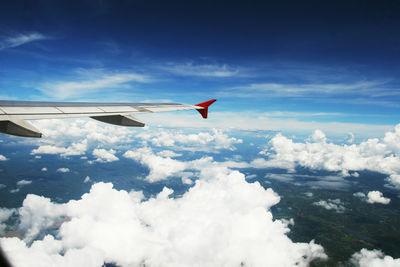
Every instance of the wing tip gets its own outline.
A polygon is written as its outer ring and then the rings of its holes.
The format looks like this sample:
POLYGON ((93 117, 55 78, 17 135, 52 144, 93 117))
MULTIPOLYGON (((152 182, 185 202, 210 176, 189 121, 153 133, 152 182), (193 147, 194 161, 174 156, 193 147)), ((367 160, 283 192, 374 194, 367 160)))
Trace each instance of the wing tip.
POLYGON ((207 119, 208 117, 208 107, 213 104, 213 103, 217 101, 216 99, 212 99, 195 105, 195 106, 202 107, 202 109, 197 109, 197 111, 201 114, 204 119, 207 119))

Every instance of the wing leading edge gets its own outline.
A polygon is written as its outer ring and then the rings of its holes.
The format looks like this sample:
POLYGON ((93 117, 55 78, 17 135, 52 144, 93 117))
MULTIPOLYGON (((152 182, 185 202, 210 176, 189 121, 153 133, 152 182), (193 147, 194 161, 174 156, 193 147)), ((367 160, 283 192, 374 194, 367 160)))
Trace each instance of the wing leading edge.
POLYGON ((35 137, 40 138, 42 135, 39 130, 25 120, 67 118, 90 117, 99 121, 121 126, 138 127, 143 127, 145 124, 130 115, 133 114, 148 113, 169 111, 188 110, 197 110, 206 120, 208 113, 208 107, 217 100, 213 99, 208 101, 193 105, 174 103, 94 103, 72 102, 45 102, 23 101, 0 101, 0 132, 13 135, 25 137, 35 137))

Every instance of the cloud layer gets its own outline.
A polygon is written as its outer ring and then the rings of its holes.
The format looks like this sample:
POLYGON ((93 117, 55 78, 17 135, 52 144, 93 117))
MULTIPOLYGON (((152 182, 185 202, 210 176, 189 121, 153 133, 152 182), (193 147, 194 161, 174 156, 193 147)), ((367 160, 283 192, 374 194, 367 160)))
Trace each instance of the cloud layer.
POLYGON ((261 152, 261 154, 268 156, 268 161, 259 158, 259 165, 263 165, 266 167, 273 167, 284 168, 293 171, 298 166, 306 167, 311 169, 320 170, 325 170, 337 172, 341 172, 343 176, 350 176, 352 171, 367 170, 388 174, 388 180, 392 186, 400 189, 400 125, 397 125, 394 130, 385 134, 384 138, 380 139, 377 138, 369 139, 359 144, 346 144, 340 145, 329 142, 323 132, 319 130, 315 131, 308 141, 304 142, 296 142, 279 133, 270 140, 268 149, 261 152))
POLYGON ((204 151, 206 144, 208 149, 211 147, 215 150, 216 149, 224 149, 235 150, 234 144, 238 144, 243 142, 243 140, 228 136, 220 130, 216 129, 212 129, 212 132, 201 132, 194 134, 185 134, 181 132, 174 132, 166 130, 154 131, 149 131, 140 133, 136 136, 148 142, 149 142, 153 145, 160 147, 176 147, 187 150, 197 150, 202 148, 204 151))
POLYGON ((64 204, 57 204, 46 198, 34 195, 27 195, 19 212, 20 220, 19 231, 24 232, 24 241, 17 238, 1 238, 1 244, 11 261, 18 266, 46 265, 69 266, 101 266, 105 262, 112 262, 122 266, 137 266, 145 264, 151 266, 239 266, 243 264, 247 266, 306 266, 314 258, 327 258, 321 246, 314 243, 294 243, 286 235, 289 231, 286 223, 279 220, 274 220, 269 209, 279 202, 279 196, 270 189, 265 190, 260 184, 246 182, 244 174, 226 169, 216 169, 208 180, 199 180, 189 191, 179 198, 171 198, 172 190, 165 187, 156 197, 145 200, 141 192, 117 190, 109 183, 98 183, 93 185, 90 191, 79 200, 72 200, 64 204), (31 243, 40 233, 49 229, 57 229, 55 236, 49 234, 31 243))

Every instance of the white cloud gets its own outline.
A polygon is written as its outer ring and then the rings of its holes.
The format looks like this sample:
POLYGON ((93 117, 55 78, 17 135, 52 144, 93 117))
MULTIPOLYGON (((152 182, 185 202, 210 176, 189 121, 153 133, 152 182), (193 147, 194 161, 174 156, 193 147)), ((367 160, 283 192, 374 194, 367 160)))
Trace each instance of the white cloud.
POLYGON ((315 131, 310 140, 304 143, 295 141, 280 134, 278 134, 269 141, 269 147, 260 153, 268 156, 268 161, 262 158, 254 160, 253 164, 259 166, 284 168, 293 171, 296 166, 306 167, 312 169, 340 172, 345 176, 349 176, 351 171, 368 170, 380 172, 390 175, 388 180, 394 186, 400 188, 399 180, 397 175, 400 174, 400 124, 395 127, 394 132, 387 132, 382 139, 375 138, 364 141, 359 144, 343 145, 338 145, 327 141, 326 137, 322 131, 315 131))
POLYGON ((314 142, 319 143, 325 143, 327 140, 326 136, 322 131, 317 129, 318 130, 315 130, 311 136, 311 138, 314 142))
POLYGON ((303 118, 308 117, 323 117, 342 116, 348 116, 349 114, 337 112, 302 112, 282 111, 270 111, 261 113, 265 116, 269 117, 286 118, 292 118, 299 117, 303 118))
POLYGON ((378 191, 371 191, 366 195, 365 193, 361 192, 357 192, 352 195, 356 197, 357 197, 366 202, 371 204, 375 203, 386 204, 386 205, 390 203, 391 200, 388 198, 383 197, 383 196, 382 192, 378 191))
POLYGON ((393 128, 393 125, 388 125, 353 123, 334 121, 327 122, 312 120, 299 120, 298 116, 281 118, 275 117, 271 117, 268 113, 252 111, 221 112, 215 111, 211 108, 209 111, 209 118, 205 120, 191 112, 184 113, 180 112, 176 112, 172 115, 175 119, 171 120, 171 113, 167 113, 140 114, 140 119, 151 126, 158 125, 172 127, 178 127, 187 128, 191 127, 210 128, 249 130, 261 130, 282 131, 290 133, 300 133, 302 134, 319 129, 330 135, 341 136, 345 135, 350 131, 355 134, 358 138, 362 138, 381 135, 393 128))
MULTIPOLYGON (((76 142, 77 138, 87 139, 88 143, 93 142, 100 142, 104 144, 125 144, 130 142, 137 132, 139 137, 145 141, 154 142, 154 145, 190 147, 204 148, 207 140, 211 139, 209 144, 222 148, 233 149, 234 145, 240 143, 240 139, 230 139, 233 137, 226 137, 224 132, 231 129, 248 130, 262 130, 283 131, 291 133, 304 133, 319 129, 334 136, 342 136, 350 131, 357 135, 360 138, 383 135, 385 132, 390 131, 393 127, 389 125, 374 125, 351 123, 329 122, 304 121, 288 118, 271 118, 260 113, 256 112, 214 112, 210 110, 211 113, 209 119, 205 120, 200 117, 195 111, 168 113, 137 114, 138 117, 148 125, 155 126, 160 125, 164 127, 179 127, 183 129, 192 128, 205 128, 208 130, 193 134, 191 137, 176 137, 173 135, 191 135, 189 134, 184 134, 184 130, 179 131, 153 130, 152 126, 148 132, 141 128, 121 127, 103 123, 90 119, 67 119, 37 120, 32 122, 36 128, 40 129, 44 136, 44 140, 54 140, 58 145, 61 140, 67 140, 76 142), (211 132, 207 129, 213 128, 224 130, 215 130, 211 132), (195 142, 196 137, 200 142, 195 142), (226 118, 236 118, 234 120, 226 118), (168 142, 168 138, 173 139, 168 142)), ((62 145, 66 148, 67 144, 62 145)))
POLYGON ((121 127, 103 123, 87 118, 82 118, 80 119, 59 119, 41 120, 33 121, 34 125, 43 132, 45 140, 59 142, 63 141, 68 142, 76 141, 80 137, 84 140, 80 142, 99 142, 103 144, 111 144, 115 145, 119 143, 125 144, 130 141, 130 137, 136 130, 129 127, 121 127))
POLYGON ((246 175, 246 178, 249 179, 253 179, 259 177, 255 174, 249 174, 251 175, 246 175))
POLYGON ((356 93, 359 95, 366 95, 371 96, 375 94, 384 95, 388 95, 399 94, 396 92, 392 92, 391 88, 384 88, 383 86, 387 81, 359 81, 361 82, 345 83, 300 84, 265 83, 256 83, 233 87, 220 91, 217 95, 226 96, 231 96, 252 98, 269 96, 267 97, 314 97, 316 95, 320 97, 340 94, 352 94, 356 93))
POLYGON ((271 179, 283 182, 293 182, 294 180, 294 176, 290 174, 281 174, 269 173, 264 176, 264 177, 268 179, 271 179))
POLYGON ((28 185, 32 183, 32 181, 30 180, 21 180, 17 182, 17 185, 20 186, 28 185))
POLYGON ((2 189, 6 187, 6 185, 2 184, 0 184, 0 189, 2 189))
POLYGON ((1 41, 0 42, 0 51, 9 48, 17 47, 22 45, 28 43, 36 41, 48 39, 49 38, 44 35, 40 33, 39 33, 32 32, 34 33, 23 34, 19 34, 15 36, 6 38, 1 41))
POLYGON ((87 141, 86 139, 79 143, 72 143, 70 146, 66 147, 62 147, 51 145, 41 145, 37 148, 31 151, 31 155, 40 154, 58 154, 63 157, 82 155, 86 153, 87 147, 87 141))
POLYGON ((155 155, 151 149, 152 148, 144 147, 145 148, 140 148, 133 151, 129 151, 125 152, 123 156, 140 162, 140 163, 145 165, 149 168, 150 172, 146 179, 151 182, 159 181, 183 171, 187 168, 185 163, 177 160, 172 159, 169 157, 163 157, 155 155))
MULTIPOLYGON (((191 170, 199 172, 200 177, 207 177, 207 175, 211 175, 210 170, 232 168, 242 168, 251 167, 248 163, 244 162, 227 161, 221 162, 213 161, 213 157, 204 157, 190 161, 182 161, 154 154, 153 150, 149 147, 144 147, 133 150, 129 150, 124 153, 123 157, 132 159, 137 161, 144 165, 149 169, 149 173, 146 178, 149 182, 154 182, 166 179, 175 176, 182 176, 187 178, 188 173, 184 171, 191 170)), ((185 183, 189 182, 186 178, 185 183)))
POLYGON ((353 193, 353 196, 363 199, 367 196, 362 192, 355 192, 357 193, 353 193))
POLYGON ((91 178, 88 176, 86 176, 84 180, 84 184, 85 183, 91 182, 91 178))
POLYGON ((209 77, 220 78, 236 76, 239 72, 239 70, 229 66, 225 64, 221 65, 209 64, 202 65, 198 65, 191 63, 184 64, 170 64, 165 66, 159 67, 162 69, 175 74, 185 76, 190 76, 209 77))
POLYGON ((20 188, 15 188, 17 189, 12 189, 8 192, 12 193, 16 193, 20 191, 20 188))
POLYGON ((62 99, 74 97, 80 97, 86 95, 92 94, 101 90, 104 90, 112 88, 120 88, 127 85, 129 82, 145 83, 150 81, 149 77, 141 74, 133 73, 109 73, 96 69, 94 70, 79 70, 72 81, 62 81, 46 82, 37 86, 37 89, 47 95, 58 99, 62 99))
POLYGON ((350 133, 347 135, 349 135, 347 141, 349 143, 353 143, 354 141, 354 134, 352 132, 348 132, 350 133))
POLYGON ((109 183, 98 183, 93 185, 90 191, 79 200, 72 200, 64 204, 53 203, 49 199, 34 195, 27 195, 19 212, 21 222, 19 227, 25 235, 24 241, 14 238, 0 238, 2 248, 16 266, 49 265, 65 266, 70 263, 100 266, 105 262, 111 262, 121 266, 149 265, 154 266, 239 266, 243 264, 247 266, 307 266, 313 258, 326 258, 322 247, 314 243, 294 243, 285 235, 290 231, 287 222, 273 219, 270 208, 279 202, 279 196, 271 189, 265 189, 258 183, 247 183, 243 174, 226 169, 214 168, 208 172, 209 176, 207 180, 200 180, 187 192, 179 198, 171 198, 172 190, 165 187, 156 197, 144 200, 141 192, 117 190, 109 183), (57 239, 49 235, 28 245, 42 230, 57 224, 61 226, 56 230, 57 239))
POLYGON ((311 192, 305 192, 304 194, 308 197, 313 197, 314 194, 311 192))
POLYGON ((6 156, 0 155, 0 161, 5 161, 9 159, 5 157, 6 156))
POLYGON ((339 199, 328 199, 327 201, 323 200, 316 202, 313 203, 313 205, 320 206, 328 210, 333 210, 337 212, 338 213, 343 213, 346 209, 343 202, 339 199))
POLYGON ((382 192, 378 191, 370 191, 367 195, 366 203, 367 202, 371 204, 376 203, 385 204, 385 205, 389 204, 391 200, 388 198, 383 197, 383 196, 382 192))
POLYGON ((56 172, 65 173, 70 172, 70 169, 68 168, 58 168, 56 172))
POLYGON ((48 169, 45 167, 44 166, 41 170, 42 172, 46 172, 48 169))
POLYGON ((350 260, 355 266, 364 267, 393 267, 400 266, 400 259, 395 259, 392 257, 384 254, 382 251, 378 250, 370 250, 363 248, 358 252, 352 255, 351 260, 350 260))
POLYGON ((8 220, 9 218, 16 210, 14 209, 0 208, 0 235, 4 235, 4 232, 7 226, 4 222, 8 220))
POLYGON ((168 150, 164 150, 159 152, 158 151, 157 155, 163 157, 168 157, 172 158, 175 157, 179 157, 183 155, 181 154, 173 152, 175 151, 168 150))
POLYGON ((152 131, 148 131, 140 133, 136 136, 142 139, 151 143, 156 146, 176 147, 183 146, 179 148, 185 149, 196 148, 197 151, 200 146, 204 149, 209 149, 211 145, 213 149, 224 149, 235 150, 234 144, 242 143, 243 141, 234 137, 230 137, 222 132, 222 130, 214 129, 213 128, 212 133, 206 132, 200 132, 196 134, 185 134, 181 132, 175 132, 164 130, 152 131))
POLYGON ((98 162, 111 162, 120 160, 115 155, 116 151, 112 149, 108 150, 102 149, 94 149, 92 153, 97 159, 95 160, 98 162))
POLYGON ((392 174, 387 178, 387 182, 388 181, 397 188, 400 188, 400 175, 398 174, 392 174))

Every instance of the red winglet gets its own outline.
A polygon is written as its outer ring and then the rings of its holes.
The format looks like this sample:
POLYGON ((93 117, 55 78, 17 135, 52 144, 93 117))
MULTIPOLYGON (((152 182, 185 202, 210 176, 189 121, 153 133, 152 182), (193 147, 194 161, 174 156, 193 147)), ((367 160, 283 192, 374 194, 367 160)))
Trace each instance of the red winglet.
POLYGON ((197 109, 197 111, 201 114, 204 119, 207 119, 208 113, 208 107, 216 101, 216 99, 213 99, 211 100, 194 105, 196 106, 203 107, 203 109, 197 109))

